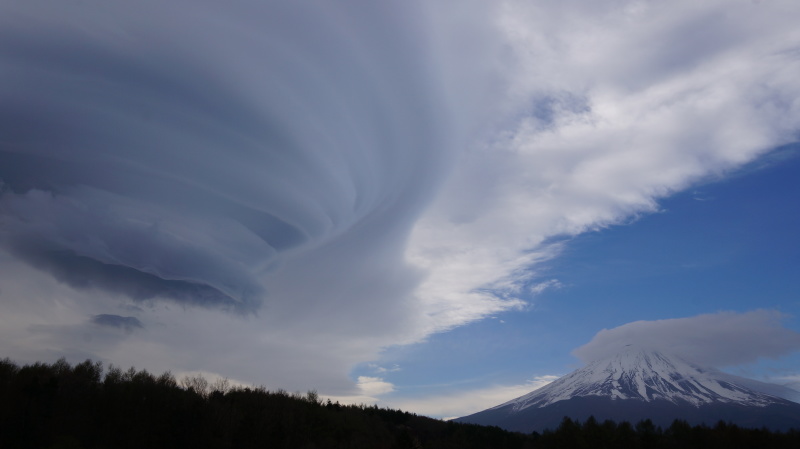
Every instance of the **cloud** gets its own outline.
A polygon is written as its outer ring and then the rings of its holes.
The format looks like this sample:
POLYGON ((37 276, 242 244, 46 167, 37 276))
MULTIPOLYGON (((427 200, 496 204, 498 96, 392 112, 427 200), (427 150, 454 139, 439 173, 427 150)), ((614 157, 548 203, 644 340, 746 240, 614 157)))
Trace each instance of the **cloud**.
POLYGON ((551 279, 546 281, 535 284, 530 287, 530 292, 534 295, 538 295, 545 291, 549 289, 559 289, 563 287, 563 284, 559 280, 555 279, 551 279))
POLYGON ((747 3, 678 1, 663 5, 638 2, 422 2, 323 2, 186 1, 121 3, 87 0, 78 7, 53 0, 31 0, 0 5, 0 256, 0 346, 6 354, 28 360, 66 353, 161 370, 205 371, 272 387, 345 395, 360 392, 347 373, 391 345, 422 341, 430 335, 507 310, 526 308, 526 299, 542 282, 538 267, 562 250, 550 237, 601 228, 659 208, 657 200, 704 177, 718 175, 796 137, 800 90, 794 2, 747 3), (78 331, 90 315, 136 316, 144 328, 109 339, 87 345, 78 331))
POLYGON ((378 365, 370 362, 367 366, 373 371, 377 373, 382 374, 400 371, 401 369, 399 365, 395 364, 389 368, 378 365))
POLYGON ((100 314, 92 317, 91 322, 102 326, 106 326, 123 329, 127 331, 131 331, 137 328, 143 328, 142 323, 137 318, 128 316, 122 316, 110 314, 100 314))
POLYGON ((140 2, 126 5, 89 0, 77 8, 46 0, 0 5, 0 56, 6 68, 0 76, 0 236, 3 316, 18 316, 48 327, 53 338, 31 338, 32 326, 9 326, 3 349, 26 359, 65 352, 159 369, 216 372, 259 383, 267 376, 275 387, 337 391, 357 389, 345 375, 353 365, 374 358, 382 346, 422 339, 431 329, 418 318, 425 313, 412 293, 426 273, 404 259, 407 236, 448 172, 452 155, 468 141, 466 130, 485 114, 481 69, 465 70, 479 52, 437 54, 484 25, 467 25, 469 20, 450 21, 449 9, 420 2, 377 4, 360 1, 334 7, 326 2, 302 1, 289 4, 237 1, 222 6, 213 1, 140 2), (132 306, 144 328, 104 346, 86 346, 70 329, 99 314, 125 315, 132 306), (267 363, 262 360, 296 360, 289 364, 267 363), (70 310, 57 318, 55 310, 70 310))
POLYGON ((395 386, 390 382, 385 381, 382 377, 358 376, 356 384, 357 389, 349 394, 341 395, 325 395, 325 399, 345 404, 351 404, 355 405, 368 404, 378 404, 381 400, 379 396, 389 394, 395 391, 395 386))
POLYGON ((52 2, 34 2, 27 6, 11 6, 4 16, 3 58, 9 69, 4 75, 3 150, 0 155, 5 192, 2 197, 3 245, 18 256, 74 285, 83 284, 128 295, 255 311, 263 301, 262 275, 280 261, 281 252, 308 250, 342 234, 357 224, 369 229, 369 221, 396 222, 401 229, 408 222, 398 217, 419 208, 420 197, 433 182, 441 151, 434 103, 435 84, 413 72, 419 56, 403 43, 404 36, 380 31, 377 21, 396 27, 385 14, 360 18, 357 7, 340 23, 321 12, 304 18, 298 7, 260 6, 247 1, 225 9, 207 1, 198 6, 192 20, 177 28, 169 17, 182 13, 180 2, 170 6, 147 1, 135 6, 100 5, 88 16, 52 2), (362 28, 385 46, 380 49, 352 41, 340 27, 362 28), (390 59, 374 52, 397 50, 390 59), (406 64, 406 69, 398 73, 393 64, 406 64), (254 24, 246 16, 259 17, 254 24))
POLYGON ((586 362, 611 356, 630 344, 677 355, 689 360, 709 366, 729 366, 751 363, 763 358, 776 358, 800 351, 800 333, 781 326, 786 316, 776 311, 757 310, 743 313, 727 312, 699 315, 694 317, 648 321, 638 321, 598 332, 590 342, 574 350, 572 354, 586 362))
POLYGON ((394 390, 394 385, 378 377, 359 376, 357 385, 363 394, 369 396, 377 396, 390 393, 394 390))
POLYGON ((590 2, 575 0, 558 3, 503 1, 494 15, 506 45, 507 93, 494 138, 461 153, 451 179, 434 204, 415 226, 408 252, 410 259, 428 270, 426 281, 416 290, 430 305, 432 326, 447 326, 481 317, 501 309, 521 306, 512 300, 540 276, 538 265, 558 255, 563 244, 550 242, 549 237, 575 234, 621 223, 636 215, 659 210, 658 200, 701 179, 720 175, 775 146, 797 140, 797 122, 786 118, 800 116, 800 85, 789 73, 800 69, 800 39, 786 13, 797 8, 784 1, 768 5, 720 1, 696 2, 590 2))
POLYGON ((800 392, 800 375, 794 375, 792 376, 788 376, 776 377, 769 380, 774 383, 788 387, 799 392, 800 392))

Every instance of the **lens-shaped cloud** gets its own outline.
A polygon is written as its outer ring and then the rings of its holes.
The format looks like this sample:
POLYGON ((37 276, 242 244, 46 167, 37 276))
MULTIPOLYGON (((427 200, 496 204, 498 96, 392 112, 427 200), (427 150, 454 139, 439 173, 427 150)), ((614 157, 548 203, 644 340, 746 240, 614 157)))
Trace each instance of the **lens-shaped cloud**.
POLYGON ((776 358, 800 351, 800 333, 784 327, 781 322, 787 317, 775 311, 758 310, 744 313, 727 312, 684 318, 649 321, 638 321, 598 332, 590 342, 574 350, 572 354, 586 362, 608 357, 620 352, 627 344, 677 355, 691 361, 710 366, 724 366, 739 365, 754 362, 761 358, 776 358))

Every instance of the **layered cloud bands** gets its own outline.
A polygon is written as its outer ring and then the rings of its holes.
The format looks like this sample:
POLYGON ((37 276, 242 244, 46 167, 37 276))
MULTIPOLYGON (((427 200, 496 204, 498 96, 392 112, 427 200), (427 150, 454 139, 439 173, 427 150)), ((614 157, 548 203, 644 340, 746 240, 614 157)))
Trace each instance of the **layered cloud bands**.
POLYGON ((258 309, 266 290, 260 278, 280 261, 281 254, 320 246, 366 221, 383 220, 385 227, 406 226, 431 186, 445 150, 442 105, 437 101, 439 80, 431 76, 426 47, 410 32, 415 24, 413 10, 357 3, 348 9, 319 2, 236 2, 224 5, 214 2, 138 2, 131 4, 96 2, 79 9, 48 0, 3 6, 0 47, 4 70, 1 77, 0 156, 2 243, 7 250, 74 287, 94 287, 120 293, 135 299, 167 298, 183 303, 252 312, 258 309))
POLYGON ((0 342, 7 355, 30 359, 59 354, 96 357, 150 368, 224 373, 241 381, 268 382, 285 389, 316 387, 328 395, 359 391, 346 372, 390 345, 420 341, 428 335, 524 305, 531 294, 560 283, 536 279, 536 264, 559 253, 549 237, 599 228, 657 208, 657 199, 706 176, 722 173, 796 138, 800 109, 797 2, 617 2, 345 1, 84 1, 78 6, 55 0, 30 0, 0 4, 0 342))

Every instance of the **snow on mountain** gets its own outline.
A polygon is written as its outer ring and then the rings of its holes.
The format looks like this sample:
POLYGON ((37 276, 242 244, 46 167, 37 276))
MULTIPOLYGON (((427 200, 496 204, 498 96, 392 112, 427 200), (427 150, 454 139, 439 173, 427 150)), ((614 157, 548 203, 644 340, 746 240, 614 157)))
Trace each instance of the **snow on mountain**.
POLYGON ((723 372, 719 372, 718 377, 724 380, 728 380, 739 385, 756 391, 788 400, 796 403, 800 403, 800 391, 790 386, 792 385, 768 383, 729 374, 723 372))
POLYGON ((732 403, 753 406, 764 406, 775 402, 775 396, 753 388, 758 382, 723 373, 715 369, 702 367, 685 361, 677 357, 628 345, 613 357, 595 361, 541 388, 521 397, 495 407, 499 408, 511 405, 516 411, 531 407, 543 407, 556 402, 580 396, 605 396, 615 399, 635 399, 649 401, 660 399, 676 403, 683 402, 697 405, 717 402, 732 403))
POLYGON ((703 367, 676 356, 632 345, 628 345, 611 357, 596 361, 528 394, 483 411, 459 419, 455 421, 497 426, 513 431, 532 432, 557 427, 564 416, 583 421, 592 415, 600 421, 607 420, 636 422, 649 417, 656 425, 668 426, 677 418, 693 424, 712 424, 721 420, 747 427, 765 427, 777 430, 800 429, 800 406, 798 392, 783 386, 765 383, 728 374, 712 368, 703 367))

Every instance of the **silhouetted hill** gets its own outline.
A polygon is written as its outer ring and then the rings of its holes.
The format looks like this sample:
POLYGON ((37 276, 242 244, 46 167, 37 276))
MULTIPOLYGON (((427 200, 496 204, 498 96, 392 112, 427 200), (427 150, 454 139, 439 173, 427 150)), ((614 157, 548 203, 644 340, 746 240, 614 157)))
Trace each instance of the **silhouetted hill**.
POLYGON ((200 377, 184 379, 181 386, 169 372, 155 377, 146 371, 122 370, 112 367, 104 375, 102 364, 88 360, 73 367, 62 359, 53 364, 38 363, 20 367, 7 359, 0 361, 0 448, 302 448, 532 448, 529 436, 505 431, 498 428, 446 422, 401 411, 362 405, 356 406, 321 401, 314 391, 305 395, 268 391, 263 388, 229 388, 223 383, 210 385, 200 377))
POLYGON ((598 422, 591 417, 583 423, 565 418, 555 429, 528 435, 480 425, 441 421, 401 411, 371 406, 350 406, 321 401, 314 391, 304 395, 254 388, 231 388, 221 381, 211 385, 202 377, 186 378, 179 383, 169 372, 158 376, 133 369, 123 371, 112 366, 105 373, 100 362, 86 361, 73 366, 62 359, 53 364, 37 363, 20 367, 8 359, 0 360, 0 448, 92 449, 97 448, 353 448, 418 448, 437 449, 484 448, 488 449, 517 448, 800 448, 800 432, 779 433, 761 429, 745 429, 721 422, 714 427, 691 426, 684 421, 676 421, 665 431, 648 420, 632 425, 628 423, 598 422))

